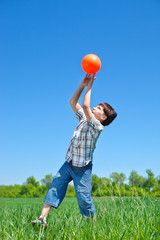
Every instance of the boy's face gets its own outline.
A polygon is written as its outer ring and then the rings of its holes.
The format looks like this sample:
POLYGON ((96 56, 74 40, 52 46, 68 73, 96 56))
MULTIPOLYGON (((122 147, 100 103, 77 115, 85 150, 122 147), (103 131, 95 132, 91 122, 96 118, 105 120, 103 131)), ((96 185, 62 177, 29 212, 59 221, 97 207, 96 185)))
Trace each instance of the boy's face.
POLYGON ((94 113, 95 118, 101 122, 105 120, 107 117, 104 113, 103 108, 104 110, 103 106, 99 105, 98 106, 93 108, 92 111, 93 115, 94 113))

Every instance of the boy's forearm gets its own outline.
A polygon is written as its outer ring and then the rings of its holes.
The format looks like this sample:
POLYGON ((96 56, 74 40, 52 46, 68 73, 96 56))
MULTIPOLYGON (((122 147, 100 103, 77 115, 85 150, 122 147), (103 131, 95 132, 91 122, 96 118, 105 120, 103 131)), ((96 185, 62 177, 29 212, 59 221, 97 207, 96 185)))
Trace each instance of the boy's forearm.
POLYGON ((72 102, 72 104, 76 104, 78 101, 83 90, 85 86, 82 84, 80 84, 80 85, 73 95, 70 101, 70 105, 72 102))
POLYGON ((90 108, 90 102, 91 96, 91 92, 93 81, 91 80, 88 85, 84 98, 83 103, 83 108, 90 108))

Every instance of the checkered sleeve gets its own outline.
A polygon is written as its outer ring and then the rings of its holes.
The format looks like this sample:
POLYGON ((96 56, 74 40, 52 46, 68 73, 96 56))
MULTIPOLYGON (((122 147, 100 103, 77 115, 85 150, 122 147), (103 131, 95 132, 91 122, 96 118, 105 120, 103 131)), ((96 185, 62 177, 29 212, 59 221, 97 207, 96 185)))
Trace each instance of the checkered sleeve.
POLYGON ((92 116, 89 123, 88 124, 90 127, 90 129, 93 136, 94 134, 99 132, 103 130, 103 127, 101 123, 99 123, 101 122, 97 120, 94 116, 93 114, 92 116))
POLYGON ((84 112, 82 108, 80 108, 77 113, 76 116, 79 121, 81 121, 84 117, 85 119, 85 115, 84 112))

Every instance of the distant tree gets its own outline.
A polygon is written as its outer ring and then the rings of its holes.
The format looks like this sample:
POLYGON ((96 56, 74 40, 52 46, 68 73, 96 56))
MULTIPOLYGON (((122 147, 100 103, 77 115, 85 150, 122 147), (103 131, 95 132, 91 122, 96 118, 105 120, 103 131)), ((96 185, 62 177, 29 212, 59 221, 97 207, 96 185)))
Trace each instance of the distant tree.
POLYGON ((160 197, 160 185, 156 185, 158 186, 154 186, 152 191, 154 194, 155 195, 151 195, 155 197, 160 197))
POLYGON ((27 184, 32 184, 34 186, 39 186, 39 181, 35 181, 37 180, 32 176, 30 177, 28 177, 26 183, 27 184))
POLYGON ((110 176, 110 177, 115 184, 122 185, 126 179, 126 178, 125 174, 121 173, 120 174, 116 172, 113 172, 110 176))
POLYGON ((48 189, 53 179, 54 178, 52 174, 47 174, 49 175, 45 175, 45 177, 41 180, 41 184, 45 186, 46 186, 47 190, 48 189))
POLYGON ((147 169, 146 171, 147 175, 148 175, 146 180, 145 181, 143 185, 143 187, 150 191, 151 190, 152 190, 155 185, 156 185, 157 181, 155 177, 154 178, 154 173, 150 170, 152 169, 147 169))
POLYGON ((93 176, 92 174, 92 195, 95 196, 110 196, 111 194, 111 190, 112 186, 111 184, 111 180, 108 178, 102 177, 104 178, 99 178, 98 176, 94 174, 93 176))
POLYGON ((95 174, 93 174, 92 177, 92 191, 95 192, 100 186, 100 181, 99 177, 95 174))
POLYGON ((156 179, 158 185, 160 185, 160 175, 158 175, 156 179))
POLYGON ((107 187, 111 185, 111 179, 104 177, 101 178, 101 183, 103 186, 107 186, 107 187))
POLYGON ((126 179, 126 178, 125 174, 121 173, 119 175, 120 178, 119 179, 120 186, 122 184, 124 184, 124 182, 126 179))
POLYGON ((20 191, 21 185, 16 185, 12 186, 0 186, 0 197, 10 198, 19 197, 20 193, 20 191))
POLYGON ((119 174, 116 172, 112 172, 114 173, 110 174, 110 177, 114 183, 118 184, 119 178, 119 174))
POLYGON ((142 176, 138 175, 137 171, 134 171, 134 170, 130 173, 129 180, 129 185, 132 187, 142 187, 142 185, 143 185, 145 180, 142 176))
POLYGON ((41 196, 40 191, 40 186, 36 186, 31 183, 26 184, 28 185, 22 185, 21 189, 20 194, 22 197, 39 197, 41 196))

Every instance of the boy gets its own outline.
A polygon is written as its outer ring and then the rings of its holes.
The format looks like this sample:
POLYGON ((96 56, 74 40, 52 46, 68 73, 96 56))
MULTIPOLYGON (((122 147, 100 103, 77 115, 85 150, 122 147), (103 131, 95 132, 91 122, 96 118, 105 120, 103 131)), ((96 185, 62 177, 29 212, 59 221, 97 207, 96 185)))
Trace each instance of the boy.
POLYGON ((96 79, 94 75, 85 74, 87 75, 85 77, 78 88, 70 100, 70 104, 78 119, 80 121, 73 135, 65 158, 66 162, 62 166, 56 175, 51 184, 46 195, 43 207, 40 218, 31 222, 34 226, 37 223, 42 226, 47 227, 46 219, 50 211, 51 207, 58 208, 65 196, 68 184, 73 179, 77 199, 81 214, 87 218, 93 218, 95 211, 94 205, 91 196, 92 167, 93 154, 94 148, 95 150, 97 140, 104 127, 104 126, 108 125, 116 118, 117 114, 113 108, 109 104, 105 103, 100 104, 91 111, 90 106, 91 91, 93 82, 96 79), (83 102, 83 106, 81 107, 78 102, 80 96, 82 92, 85 87, 87 87, 83 102))

